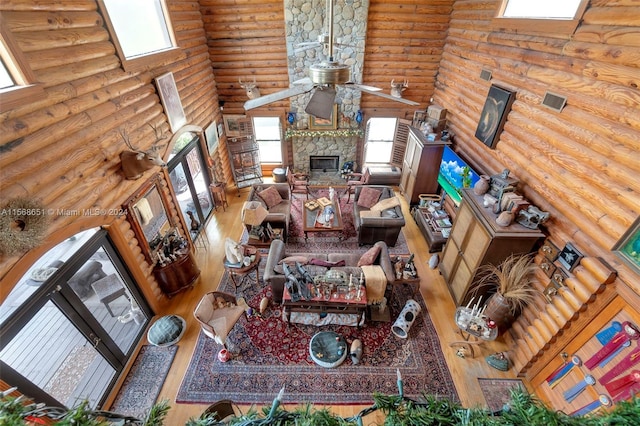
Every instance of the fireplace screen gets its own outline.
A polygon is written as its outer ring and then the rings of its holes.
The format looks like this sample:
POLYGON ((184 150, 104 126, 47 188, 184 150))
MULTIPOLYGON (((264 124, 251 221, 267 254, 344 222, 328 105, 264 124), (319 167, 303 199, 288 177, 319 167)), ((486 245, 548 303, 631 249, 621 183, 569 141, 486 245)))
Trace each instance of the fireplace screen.
POLYGON ((330 171, 337 171, 339 164, 339 156, 310 156, 310 171, 323 171, 325 172, 330 171))

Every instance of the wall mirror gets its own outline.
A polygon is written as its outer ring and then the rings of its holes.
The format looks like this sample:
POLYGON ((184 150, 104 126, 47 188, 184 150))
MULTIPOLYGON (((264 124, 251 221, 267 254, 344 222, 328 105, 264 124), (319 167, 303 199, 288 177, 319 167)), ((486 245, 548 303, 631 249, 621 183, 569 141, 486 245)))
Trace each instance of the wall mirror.
POLYGON ((162 190, 160 177, 157 173, 148 181, 131 197, 127 200, 123 206, 126 210, 128 219, 145 256, 150 264, 156 264, 156 259, 155 252, 161 242, 164 235, 174 227, 174 225, 169 216, 168 201, 165 194, 162 190))

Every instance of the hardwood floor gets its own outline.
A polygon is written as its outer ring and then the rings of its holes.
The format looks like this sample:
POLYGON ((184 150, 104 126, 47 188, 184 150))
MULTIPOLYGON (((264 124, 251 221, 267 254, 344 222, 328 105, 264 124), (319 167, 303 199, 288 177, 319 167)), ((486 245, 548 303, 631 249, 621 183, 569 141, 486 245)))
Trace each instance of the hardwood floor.
MULTIPOLYGON (((210 243, 207 250, 199 249, 196 253, 197 260, 202 272, 199 282, 192 289, 179 294, 172 299, 165 312, 159 314, 178 314, 187 320, 188 328, 179 344, 179 348, 170 372, 160 394, 159 399, 168 399, 172 406, 166 422, 167 425, 182 425, 191 417, 198 417, 209 405, 187 404, 175 404, 175 397, 191 357, 200 330, 191 313, 203 294, 216 289, 224 270, 221 263, 224 255, 224 247, 222 243, 227 236, 238 240, 241 234, 240 210, 249 191, 242 189, 239 198, 234 187, 228 194, 229 207, 224 213, 221 209, 213 215, 207 224, 206 231, 210 243)), ((477 381, 478 377, 499 378, 514 378, 513 372, 501 372, 488 366, 484 359, 489 354, 507 349, 505 342, 501 339, 486 344, 476 349, 475 357, 459 358, 454 348, 449 347, 449 343, 461 339, 453 319, 455 306, 445 282, 436 270, 431 270, 428 266, 428 261, 431 255, 428 251, 426 243, 416 224, 411 217, 408 205, 403 197, 399 196, 407 223, 403 230, 410 249, 415 254, 416 264, 421 281, 420 288, 432 320, 440 336, 441 346, 463 405, 470 407, 484 405, 485 403, 477 381)), ((341 416, 349 416, 361 410, 365 406, 342 405, 330 407, 332 411, 341 416)), ((383 417, 380 415, 367 417, 366 424, 380 424, 383 417)), ((241 411, 246 412, 249 406, 240 406, 241 411)))

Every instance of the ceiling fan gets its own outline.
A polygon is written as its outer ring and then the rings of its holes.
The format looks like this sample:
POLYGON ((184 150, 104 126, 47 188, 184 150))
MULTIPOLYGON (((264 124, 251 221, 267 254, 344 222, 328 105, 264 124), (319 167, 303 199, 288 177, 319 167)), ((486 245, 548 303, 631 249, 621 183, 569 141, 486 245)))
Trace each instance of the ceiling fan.
POLYGON ((310 46, 318 46, 326 43, 329 58, 309 66, 309 76, 293 82, 290 88, 277 92, 246 101, 244 105, 245 110, 257 108, 277 101, 309 92, 315 88, 315 91, 305 108, 305 112, 314 116, 330 120, 336 95, 336 85, 342 86, 410 105, 416 106, 420 103, 406 99, 392 96, 382 92, 380 88, 355 83, 350 80, 350 66, 334 60, 334 55, 333 0, 327 0, 328 34, 321 35, 318 42, 304 43, 310 46))

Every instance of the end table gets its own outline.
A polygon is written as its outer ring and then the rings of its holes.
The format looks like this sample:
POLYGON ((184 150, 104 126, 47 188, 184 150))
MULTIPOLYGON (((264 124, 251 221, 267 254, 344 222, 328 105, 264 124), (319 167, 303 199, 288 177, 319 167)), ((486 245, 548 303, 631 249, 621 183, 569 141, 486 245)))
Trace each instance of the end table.
MULTIPOLYGON (((240 287, 244 282, 250 275, 251 273, 255 272, 255 284, 258 285, 259 283, 259 271, 258 266, 260 262, 261 257, 259 251, 253 248, 254 254, 251 255, 252 261, 248 265, 244 265, 244 264, 239 267, 235 267, 231 266, 227 263, 226 258, 223 258, 223 263, 224 267, 229 273, 230 278, 236 288, 240 287)), ((252 246, 247 246, 250 248, 252 246)))
POLYGON ((214 201, 216 212, 219 205, 223 207, 223 211, 226 211, 226 207, 228 207, 227 197, 226 199, 225 183, 220 182, 210 184, 210 190, 212 194, 214 201))

